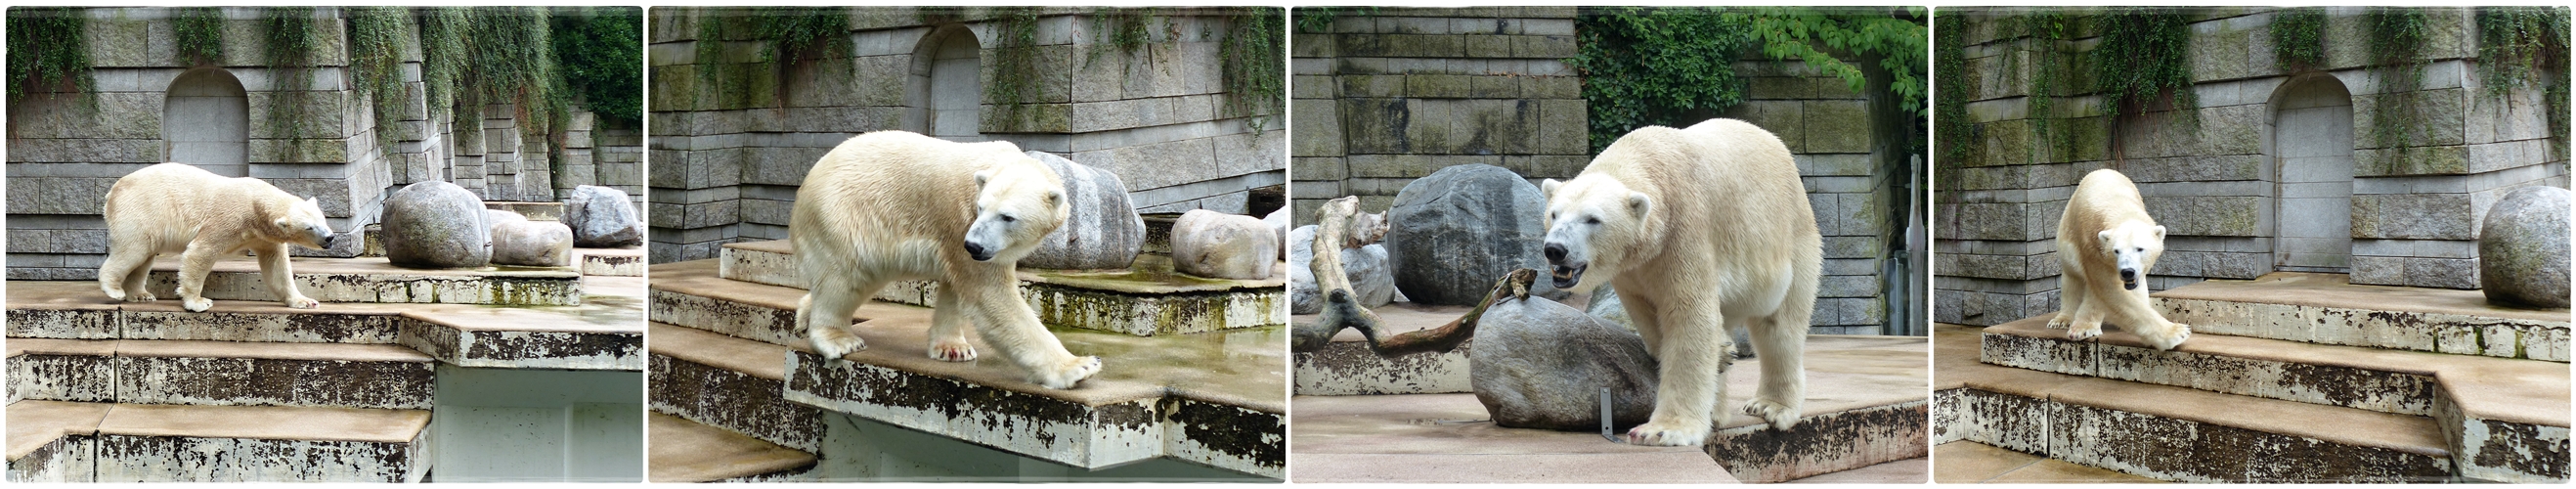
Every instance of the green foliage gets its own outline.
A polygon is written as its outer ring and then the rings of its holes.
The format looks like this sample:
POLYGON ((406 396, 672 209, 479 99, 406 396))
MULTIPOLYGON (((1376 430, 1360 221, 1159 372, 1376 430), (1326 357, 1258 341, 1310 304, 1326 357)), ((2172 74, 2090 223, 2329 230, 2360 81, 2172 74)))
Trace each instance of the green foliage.
POLYGON ((444 113, 459 105, 459 82, 464 78, 468 59, 465 39, 471 21, 466 8, 423 8, 416 15, 420 26, 420 43, 423 51, 422 76, 427 106, 444 113))
POLYGON ((176 9, 172 19, 175 47, 182 61, 191 65, 220 63, 223 58, 224 47, 222 35, 225 19, 220 7, 184 7, 176 9))
POLYGON ((1868 82, 1862 66, 1842 60, 1837 55, 1878 59, 1878 67, 1890 76, 1888 91, 1899 97, 1900 107, 1919 116, 1929 115, 1930 107, 1925 103, 1928 74, 1925 70, 1926 33, 1921 7, 1909 7, 1896 14, 1873 9, 1785 7, 1756 7, 1731 10, 1727 15, 1750 26, 1763 54, 1776 60, 1797 58, 1810 68, 1843 80, 1852 92, 1865 92, 1868 82))
POLYGON ((402 87, 400 54, 408 33, 408 11, 398 7, 353 7, 348 10, 349 77, 358 96, 370 100, 375 121, 373 128, 379 147, 390 147, 396 140, 404 93, 402 87))
POLYGON ((1248 117, 1246 123, 1256 132, 1263 131, 1271 118, 1258 116, 1265 113, 1275 114, 1285 102, 1286 82, 1284 75, 1286 60, 1286 42, 1284 10, 1276 7, 1237 7, 1227 19, 1229 30, 1219 46, 1221 82, 1227 95, 1222 109, 1227 116, 1248 117))
POLYGON ((2325 13, 2322 7, 2283 8, 2275 13, 2269 29, 2276 67, 2287 70, 2322 66, 2324 53, 2322 38, 2325 22, 2325 13))
POLYGON ((1090 17, 1091 30, 1094 34, 1096 47, 1086 56, 1086 66, 1096 62, 1103 55, 1111 52, 1134 53, 1152 40, 1154 32, 1152 24, 1160 23, 1165 33, 1164 44, 1179 42, 1179 24, 1157 15, 1157 9, 1146 7, 1125 8, 1111 7, 1100 7, 1092 10, 1090 17))
POLYGON ((603 124, 632 127, 641 121, 643 106, 642 98, 641 9, 632 7, 568 7, 556 11, 552 19, 552 44, 562 82, 581 99, 603 124))
POLYGON ((2373 108, 2372 140, 2381 147, 2390 148, 2391 160, 2402 165, 2410 152, 2394 149, 2411 146, 2417 135, 2419 124, 2401 123, 2417 112, 2420 93, 2414 93, 2424 86, 2424 69, 2430 63, 2421 56, 2423 46, 2430 40, 2429 20, 2424 9, 2373 7, 2364 16, 2371 62, 2378 68, 2381 86, 2373 108))
MULTIPOLYGON (((2074 20, 2064 9, 2039 9, 2019 18, 2018 26, 2027 39, 2027 57, 2032 66, 2027 107, 2033 134, 2042 143, 2028 146, 2035 152, 2044 149, 2071 150, 2070 138, 2065 132, 2056 130, 2057 98, 2072 95, 2080 89, 2066 83, 2079 58, 2067 52, 2071 45, 2074 20)), ((2019 72, 2009 66, 2006 73, 2019 72)))
MULTIPOLYGON (((698 70, 699 86, 720 87, 717 95, 725 106, 762 105, 754 98, 771 94, 752 93, 756 85, 742 78, 759 74, 761 69, 775 75, 794 65, 830 56, 846 56, 851 52, 849 19, 847 9, 808 7, 701 8, 698 14, 698 41, 695 45, 697 59, 703 65, 724 64, 726 42, 750 41, 762 43, 755 66, 734 66, 717 69, 705 66, 698 70), (727 76, 736 78, 732 84, 725 81, 727 76)), ((770 86, 771 90, 783 90, 784 86, 770 86)))
POLYGON ((282 132, 280 136, 288 140, 288 158, 300 160, 306 120, 314 115, 308 113, 308 100, 304 92, 310 89, 312 76, 309 70, 315 63, 314 53, 323 40, 313 7, 265 7, 260 23, 266 31, 263 47, 264 64, 272 71, 269 104, 270 127, 282 132))
POLYGON ((1578 54, 1566 62, 1583 73, 1592 148, 1596 152, 1638 127, 1702 117, 1736 105, 1744 100, 1747 82, 1732 71, 1731 63, 1737 54, 1759 42, 1748 34, 1751 27, 1745 19, 1721 15, 1716 9, 1691 7, 1669 8, 1603 7, 1586 9, 1577 19, 1578 54))
POLYGON ((990 47, 994 57, 991 67, 993 75, 985 86, 985 100, 996 107, 994 112, 1002 121, 1017 121, 1022 119, 1022 113, 1038 94, 1040 75, 1037 70, 1036 55, 1040 48, 1037 44, 1037 22, 1041 11, 1036 7, 1011 7, 1002 9, 995 22, 995 43, 990 47))
POLYGON ((2190 58, 2191 28, 2186 13, 2172 9, 2130 7, 2114 8, 2097 20, 2096 25, 2100 31, 2100 42, 2089 55, 2088 71, 2104 99, 2104 106, 2114 115, 2141 113, 2158 101, 2170 100, 2172 109, 2181 112, 2185 119, 2196 123, 2197 94, 2192 89, 2192 64, 2190 58))
POLYGON ((1331 33, 1333 25, 1340 16, 1364 17, 1375 16, 1382 7, 1370 6, 1361 7, 1299 7, 1295 9, 1296 23, 1295 27, 1299 32, 1314 33, 1331 33))
POLYGON ((2541 89, 2548 109, 2550 137, 2564 146, 2568 130, 2569 60, 2570 15, 2567 7, 2480 7, 2475 11, 2479 38, 2478 75, 2488 95, 2499 98, 2514 88, 2541 89))
POLYGON ((83 105, 94 108, 94 83, 85 24, 86 14, 78 9, 54 7, 17 7, 9 9, 7 17, 8 98, 13 103, 25 100, 29 94, 53 91, 63 88, 81 94, 83 105))
POLYGON ((1976 136, 1979 130, 1964 106, 1977 92, 1977 79, 1968 72, 1964 50, 1969 19, 1957 13, 1936 10, 1932 15, 1935 28, 1934 54, 1936 78, 1934 112, 1935 135, 1939 159, 1954 159, 1958 161, 1976 161, 1980 152, 1976 136))

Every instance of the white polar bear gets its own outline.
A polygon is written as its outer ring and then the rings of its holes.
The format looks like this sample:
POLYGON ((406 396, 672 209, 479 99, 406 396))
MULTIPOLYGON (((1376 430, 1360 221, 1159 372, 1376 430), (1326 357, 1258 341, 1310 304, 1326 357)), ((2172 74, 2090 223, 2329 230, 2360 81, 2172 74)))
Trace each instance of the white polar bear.
POLYGON ((100 269, 99 281, 110 299, 146 303, 157 299, 145 287, 153 258, 174 252, 183 256, 178 291, 186 311, 204 312, 213 304, 200 294, 216 259, 247 250, 257 255, 264 281, 288 308, 315 309, 319 302, 300 294, 293 282, 288 245, 319 249, 331 247, 338 236, 330 230, 316 200, 298 198, 257 178, 225 178, 186 164, 162 163, 141 169, 118 180, 107 194, 104 217, 108 229, 109 255, 100 269))
POLYGON ((938 280, 929 356, 946 361, 969 361, 976 357, 960 321, 972 321, 982 338, 1030 375, 1031 382, 1064 390, 1099 371, 1098 358, 1073 356, 1042 324, 1022 298, 1014 266, 1069 217, 1064 187, 1056 173, 1007 142, 957 143, 901 131, 882 131, 852 137, 822 157, 804 179, 792 208, 790 234, 809 292, 800 300, 796 320, 821 355, 833 359, 864 348, 864 341, 847 329, 854 312, 889 281, 938 280))
POLYGON ((1821 274, 1821 235, 1790 152, 1775 136, 1751 123, 1715 118, 1684 129, 1655 126, 1637 129, 1611 144, 1571 181, 1546 180, 1541 188, 1548 197, 1544 251, 1558 288, 1587 292, 1605 281, 1614 287, 1640 335, 1660 364, 1655 408, 1648 422, 1628 432, 1631 443, 1674 446, 1698 445, 1732 413, 1715 408, 1726 397, 1724 376, 1731 348, 1727 328, 1747 328, 1762 365, 1760 388, 1745 409, 1780 430, 1796 425, 1803 399, 1803 348, 1821 274))
POLYGON ((2061 311, 2049 321, 2048 327, 2069 329, 2068 338, 2081 341, 2099 336, 2101 324, 2106 320, 2125 327, 2159 350, 2170 350, 2190 337, 2189 326, 2165 320, 2152 306, 2144 279, 2162 253, 2166 229, 2145 212, 2141 195, 2134 184, 2117 170, 2101 169, 2084 176, 2069 200, 2059 226, 2056 242, 2061 269, 2061 311))

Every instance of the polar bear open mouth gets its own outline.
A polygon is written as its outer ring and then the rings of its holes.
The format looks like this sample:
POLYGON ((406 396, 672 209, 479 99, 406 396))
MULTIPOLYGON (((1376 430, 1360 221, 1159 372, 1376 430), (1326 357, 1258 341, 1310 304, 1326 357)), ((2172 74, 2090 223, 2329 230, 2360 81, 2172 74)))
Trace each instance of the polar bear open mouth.
POLYGON ((2127 277, 2122 280, 2122 283, 2124 290, 2134 290, 2138 288, 2139 282, 2135 277, 2127 277))
POLYGON ((1553 267, 1551 277, 1554 286, 1559 289, 1568 289, 1573 287, 1578 283, 1584 271, 1588 268, 1588 263, 1583 265, 1567 266, 1560 265, 1553 267))

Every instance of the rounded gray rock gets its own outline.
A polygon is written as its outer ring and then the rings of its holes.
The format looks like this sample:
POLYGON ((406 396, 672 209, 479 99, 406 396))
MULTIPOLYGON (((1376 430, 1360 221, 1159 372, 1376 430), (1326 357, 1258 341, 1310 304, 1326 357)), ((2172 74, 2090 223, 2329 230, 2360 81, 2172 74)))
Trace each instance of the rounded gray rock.
POLYGON ((380 220, 380 238, 387 259, 394 265, 412 268, 472 268, 488 265, 491 252, 486 210, 481 200, 462 187, 444 181, 426 181, 405 186, 386 198, 380 220))
POLYGON ((1257 218, 1200 209, 1187 212, 1176 221, 1171 232, 1172 257, 1177 271, 1201 277, 1229 279, 1263 280, 1270 278, 1281 248, 1271 230, 1257 218))
MULTIPOLYGON (((1541 228, 1545 201, 1538 188, 1509 170, 1487 164, 1449 166, 1412 182, 1399 191, 1387 216, 1389 228, 1385 240, 1396 285, 1412 302, 1435 305, 1472 305, 1481 301, 1496 279, 1517 268, 1547 269, 1542 252, 1544 232, 1541 228)), ((1543 280, 1530 286, 1533 294, 1553 293, 1553 287, 1543 280)))
POLYGON ((1289 215, 1293 206, 1284 206, 1263 217, 1264 222, 1274 229, 1283 243, 1289 242, 1288 234, 1292 227, 1291 220, 1289 215))
MULTIPOLYGON (((1381 244, 1371 244, 1361 248, 1341 250, 1346 276, 1362 306, 1373 308, 1393 302, 1396 296, 1392 275, 1386 264, 1386 248, 1381 244)), ((1318 282, 1311 272, 1311 246, 1316 225, 1300 226, 1289 233, 1291 314, 1312 314, 1321 312, 1323 306, 1318 282)))
POLYGON ((529 221, 523 217, 518 220, 501 222, 492 227, 492 247, 491 263, 501 265, 538 266, 569 266, 573 241, 573 232, 569 227, 559 222, 529 221))
POLYGON ((2527 307, 2561 308, 2570 306, 2570 246, 2569 242, 2571 203, 2569 190, 2551 186, 2531 186, 2509 192, 2488 210, 2478 242, 2480 275, 2483 292, 2490 302, 2527 307))
POLYGON ((566 199, 562 222, 574 232, 574 245, 586 248, 615 248, 641 245, 644 240, 644 224, 640 221, 628 194, 613 188, 587 185, 575 187, 566 199))
POLYGON ((1068 218, 1058 230, 1047 235, 1035 252, 1017 262, 1020 267, 1052 269, 1121 269, 1130 267, 1142 247, 1146 232, 1141 216, 1134 209, 1122 179, 1115 174, 1084 165, 1041 151, 1029 151, 1025 154, 1045 164, 1064 181, 1069 212, 1068 218))
POLYGON ((1507 427, 1583 431, 1599 430, 1599 391, 1609 387, 1613 398, 1613 425, 1622 430, 1646 422, 1653 412, 1658 365, 1635 332, 1615 326, 1572 307, 1542 298, 1502 299, 1491 305, 1480 319, 1469 350, 1471 388, 1497 425, 1507 427))

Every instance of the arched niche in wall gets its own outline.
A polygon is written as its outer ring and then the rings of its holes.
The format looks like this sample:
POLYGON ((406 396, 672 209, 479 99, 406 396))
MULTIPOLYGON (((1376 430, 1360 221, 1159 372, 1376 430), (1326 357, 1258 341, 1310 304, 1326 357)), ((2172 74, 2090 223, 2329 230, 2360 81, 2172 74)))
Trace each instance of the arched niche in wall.
POLYGON ((906 105, 919 117, 917 124, 909 123, 914 119, 908 118, 907 129, 937 137, 955 140, 980 140, 980 115, 983 91, 979 42, 972 31, 962 25, 950 24, 932 29, 913 50, 906 105))
POLYGON ((220 67, 199 67, 186 71, 174 79, 168 88, 162 123, 165 160, 193 165, 219 175, 235 177, 247 176, 247 141, 248 117, 246 92, 240 80, 220 67))
POLYGON ((2352 96, 2342 81, 2324 73, 2311 73, 2283 82, 2270 99, 2268 160, 2275 190, 2271 209, 2274 225, 2272 258, 2274 270, 2349 273, 2352 244, 2351 205, 2355 173, 2353 151, 2355 141, 2352 96))

